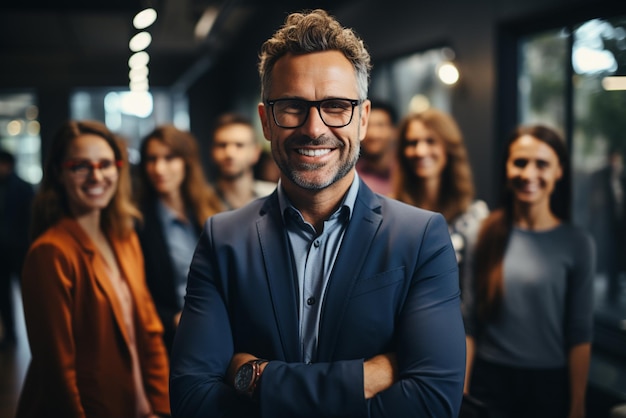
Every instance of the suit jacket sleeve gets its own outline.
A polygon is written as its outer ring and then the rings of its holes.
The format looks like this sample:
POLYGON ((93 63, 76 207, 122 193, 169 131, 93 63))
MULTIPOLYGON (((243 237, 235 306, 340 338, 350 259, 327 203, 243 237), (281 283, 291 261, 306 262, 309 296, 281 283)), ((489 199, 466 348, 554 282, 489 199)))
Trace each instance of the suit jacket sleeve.
POLYGON ((72 326, 72 293, 74 285, 72 277, 76 274, 73 268, 75 264, 62 249, 54 245, 39 245, 28 254, 24 267, 22 281, 22 296, 31 352, 33 359, 46 359, 38 365, 49 382, 47 398, 54 401, 55 405, 48 405, 51 411, 65 411, 70 417, 85 417, 85 412, 81 403, 81 399, 77 384, 77 377, 75 363, 75 347, 72 326))
POLYGON ((234 389, 224 381, 227 368, 234 353, 229 318, 226 307, 219 288, 214 261, 210 259, 211 235, 208 225, 201 236, 190 267, 184 310, 174 340, 171 359, 170 388, 170 400, 173 417, 210 417, 237 416, 237 410, 242 418, 246 417, 240 409, 234 389))
MULTIPOLYGON (((210 219, 200 240, 190 271, 186 301, 173 349, 170 390, 173 415, 183 417, 207 416, 268 417, 408 417, 423 416, 456 417, 460 408, 465 364, 465 348, 463 326, 461 319, 457 264, 444 218, 440 215, 423 216, 424 224, 418 233, 404 234, 405 224, 395 221, 396 229, 392 235, 376 235, 377 257, 368 252, 363 255, 366 272, 375 274, 379 266, 372 265, 380 261, 381 266, 387 266, 387 254, 406 264, 382 273, 389 285, 376 284, 374 280, 359 284, 361 295, 353 298, 348 316, 367 310, 372 312, 364 322, 377 317, 391 317, 391 326, 346 321, 348 331, 339 330, 337 348, 329 360, 307 365, 288 358, 272 358, 262 377, 258 404, 238 397, 230 386, 223 379, 235 349, 234 339, 240 341, 241 335, 233 335, 232 322, 239 320, 232 311, 242 308, 230 304, 238 298, 238 286, 231 287, 231 279, 218 278, 218 263, 230 259, 223 252, 233 248, 213 248, 212 226, 210 219), (397 352, 400 380, 387 390, 370 400, 365 400, 363 386, 363 360, 386 351, 397 352), (379 306, 369 303, 381 293, 401 301, 395 306, 379 306), (419 239, 419 244, 406 245, 419 250, 417 255, 402 256, 404 239, 419 239), (381 345, 373 345, 360 330, 375 327, 373 340, 384 341, 381 345), (398 236, 397 249, 386 250, 398 236)), ((262 357, 266 354, 262 348, 252 354, 262 357)))
MULTIPOLYGON (((297 363, 271 362, 266 368, 261 381, 261 417, 269 417, 408 417, 457 417, 460 409, 465 363, 465 341, 460 306, 457 263, 445 220, 441 215, 432 215, 423 234, 416 265, 404 267, 410 279, 407 295, 397 317, 394 342, 388 349, 397 353, 399 381, 370 400, 364 399, 363 378, 363 358, 351 359, 309 365, 297 363)), ((373 303, 368 308, 375 311, 386 309, 373 303)), ((357 336, 355 344, 367 345, 367 343, 357 336)), ((383 349, 378 354, 388 350, 383 349)))

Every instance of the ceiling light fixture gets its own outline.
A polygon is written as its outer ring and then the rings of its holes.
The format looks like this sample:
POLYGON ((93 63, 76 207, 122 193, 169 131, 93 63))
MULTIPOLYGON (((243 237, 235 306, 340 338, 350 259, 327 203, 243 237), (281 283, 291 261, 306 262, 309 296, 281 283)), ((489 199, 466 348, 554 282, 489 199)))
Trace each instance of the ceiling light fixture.
POLYGON ((137 13, 133 20, 133 26, 141 32, 135 34, 129 41, 129 48, 134 54, 128 59, 129 71, 129 93, 124 95, 122 101, 127 113, 143 118, 149 116, 153 110, 152 96, 149 91, 150 89, 148 64, 150 60, 150 55, 144 50, 152 44, 152 34, 144 30, 153 24, 157 18, 157 13, 155 9, 151 8, 147 8, 137 13))
POLYGON ((602 85, 605 90, 608 91, 626 90, 626 76, 607 76, 602 79, 602 85))
POLYGON ((132 92, 136 92, 138 91, 143 92, 147 92, 149 89, 149 84, 147 79, 143 79, 145 80, 131 81, 129 83, 129 87, 132 92))
POLYGON ((454 63, 450 61, 447 61, 440 64, 437 69, 437 74, 439 78, 444 84, 449 85, 453 85, 457 83, 459 79, 459 72, 457 68, 454 63))
POLYGON ((148 8, 141 11, 135 16, 133 20, 133 24, 136 29, 141 30, 146 28, 150 26, 156 21, 157 17, 157 13, 155 9, 151 8, 148 8))
POLYGON ((148 53, 144 51, 134 53, 130 58, 129 57, 128 64, 131 69, 134 68, 146 66, 149 62, 150 58, 148 53))
POLYGON ((211 7, 206 8, 197 23, 194 29, 194 35, 197 40, 205 39, 208 35, 218 15, 219 9, 213 6, 209 6, 211 7))
POLYGON ((143 31, 136 34, 130 39, 129 44, 129 48, 132 52, 136 52, 144 50, 149 46, 152 40, 150 33, 143 31))
POLYGON ((131 68, 129 72, 129 78, 131 81, 141 79, 147 79, 148 77, 149 71, 147 66, 143 66, 139 67, 131 68))

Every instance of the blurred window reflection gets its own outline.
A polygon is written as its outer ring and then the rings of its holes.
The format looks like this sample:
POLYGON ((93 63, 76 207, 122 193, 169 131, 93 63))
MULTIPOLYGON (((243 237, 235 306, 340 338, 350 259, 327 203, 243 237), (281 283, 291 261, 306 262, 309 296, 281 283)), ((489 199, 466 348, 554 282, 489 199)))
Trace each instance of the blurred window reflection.
POLYGON ((375 63, 372 70, 369 97, 387 100, 395 105, 401 117, 411 111, 420 111, 430 107, 435 107, 449 112, 451 107, 451 85, 447 85, 439 78, 438 71, 442 64, 454 62, 454 53, 450 48, 444 47, 414 53, 400 57, 375 63))
POLYGON ((182 129, 189 129, 189 119, 188 104, 186 96, 173 94, 165 89, 151 88, 150 92, 132 93, 127 90, 107 88, 109 89, 83 89, 77 90, 72 94, 70 102, 70 114, 73 119, 94 119, 104 122, 108 128, 124 137, 129 143, 129 157, 132 163, 137 162, 138 150, 140 140, 158 125, 162 124, 171 123, 182 129))
POLYGON ((520 70, 518 81, 519 119, 521 123, 543 123, 562 130, 565 126, 565 107, 567 87, 568 45, 568 34, 566 30, 559 29, 532 35, 520 41, 520 70))
POLYGON ((22 91, 18 92, 0 92, 0 149, 7 151, 14 155, 16 162, 15 170, 18 176, 34 185, 38 184, 42 178, 40 125, 38 119, 38 111, 35 94, 29 91, 22 91))

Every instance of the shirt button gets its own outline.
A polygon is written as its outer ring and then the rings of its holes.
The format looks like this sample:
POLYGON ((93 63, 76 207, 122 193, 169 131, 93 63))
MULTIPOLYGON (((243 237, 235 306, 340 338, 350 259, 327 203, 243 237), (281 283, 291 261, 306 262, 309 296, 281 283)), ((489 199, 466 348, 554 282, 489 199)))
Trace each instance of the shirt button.
POLYGON ((314 305, 316 301, 314 297, 309 297, 306 302, 307 302, 307 305, 314 305))
POLYGON ((320 241, 319 240, 315 240, 314 242, 314 246, 315 248, 319 248, 320 244, 320 241))

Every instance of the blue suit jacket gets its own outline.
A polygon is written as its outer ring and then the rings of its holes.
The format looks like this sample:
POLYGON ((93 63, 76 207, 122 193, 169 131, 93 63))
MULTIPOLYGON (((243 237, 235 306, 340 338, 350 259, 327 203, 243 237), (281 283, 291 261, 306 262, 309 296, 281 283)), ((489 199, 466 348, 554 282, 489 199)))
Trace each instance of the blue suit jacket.
POLYGON ((464 330, 461 317, 457 265, 446 222, 441 215, 416 208, 375 194, 362 181, 353 212, 328 283, 320 323, 317 364, 302 364, 298 330, 297 279, 276 192, 239 210, 217 214, 207 221, 191 265, 185 305, 173 347, 170 382, 172 413, 179 417, 423 417, 457 417, 461 403, 465 363, 464 330), (224 379, 231 357, 235 352, 245 352, 270 360, 262 376, 258 399, 254 402, 237 396, 224 379), (399 381, 370 400, 364 399, 363 360, 391 350, 398 355, 399 381))

